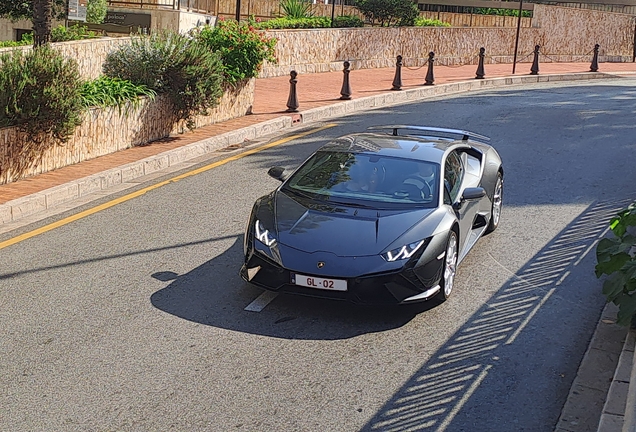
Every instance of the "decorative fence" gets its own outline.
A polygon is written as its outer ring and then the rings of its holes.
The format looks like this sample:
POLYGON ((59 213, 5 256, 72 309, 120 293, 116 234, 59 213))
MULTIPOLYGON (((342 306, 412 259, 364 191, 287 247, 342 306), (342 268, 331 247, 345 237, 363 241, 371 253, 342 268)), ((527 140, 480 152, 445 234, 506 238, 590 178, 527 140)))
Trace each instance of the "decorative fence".
MULTIPOLYGON (((208 14, 223 17, 236 17, 236 0, 108 0, 108 6, 114 7, 150 9, 155 8, 163 8, 208 14)), ((280 0, 241 0, 241 17, 246 18, 250 16, 266 19, 278 17, 282 15, 280 0)), ((362 16, 356 8, 341 1, 336 0, 335 11, 336 16, 341 15, 349 15, 362 16)), ((331 16, 332 4, 316 3, 311 5, 311 12, 316 16, 331 16)))

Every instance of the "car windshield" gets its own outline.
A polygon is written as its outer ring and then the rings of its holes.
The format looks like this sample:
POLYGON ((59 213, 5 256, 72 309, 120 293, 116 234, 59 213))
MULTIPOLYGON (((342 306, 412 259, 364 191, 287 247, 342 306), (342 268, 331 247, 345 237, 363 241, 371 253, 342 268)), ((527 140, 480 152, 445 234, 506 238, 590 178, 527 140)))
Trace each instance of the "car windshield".
POLYGON ((390 206, 403 206, 434 207, 438 204, 439 175, 440 169, 438 164, 421 161, 367 154, 340 152, 318 151, 288 179, 283 189, 314 198, 352 204, 373 205, 373 203, 384 203, 390 206))

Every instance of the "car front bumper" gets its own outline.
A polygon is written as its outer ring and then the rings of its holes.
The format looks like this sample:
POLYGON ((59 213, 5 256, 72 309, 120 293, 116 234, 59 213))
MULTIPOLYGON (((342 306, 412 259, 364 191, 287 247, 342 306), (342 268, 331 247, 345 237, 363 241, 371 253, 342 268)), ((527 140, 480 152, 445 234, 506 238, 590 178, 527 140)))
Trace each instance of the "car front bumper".
MULTIPOLYGON (((315 297, 349 301, 357 304, 384 305, 408 303, 428 300, 438 292, 443 270, 443 259, 438 258, 440 254, 438 242, 434 241, 426 247, 426 253, 406 262, 392 264, 393 269, 378 268, 379 272, 364 272, 360 274, 343 274, 341 270, 335 274, 320 272, 313 272, 306 268, 297 271, 283 266, 274 254, 270 254, 265 250, 259 250, 253 246, 248 249, 245 261, 240 271, 241 277, 246 281, 267 290, 315 297), (295 273, 311 277, 347 280, 347 291, 341 291, 305 287, 293 283, 295 273)), ((364 268, 363 257, 358 257, 356 265, 364 268)), ((342 269, 347 267, 347 258, 340 258, 342 269)), ((377 262, 371 262, 368 268, 377 268, 377 262)), ((442 245, 441 253, 445 252, 442 245)), ((313 256, 311 262, 315 261, 313 256)))

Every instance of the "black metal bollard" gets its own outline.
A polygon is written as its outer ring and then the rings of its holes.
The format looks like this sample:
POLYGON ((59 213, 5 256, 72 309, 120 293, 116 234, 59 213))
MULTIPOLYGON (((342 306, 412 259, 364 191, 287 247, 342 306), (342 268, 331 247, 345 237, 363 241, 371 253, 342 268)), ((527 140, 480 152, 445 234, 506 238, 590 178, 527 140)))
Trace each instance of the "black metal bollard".
POLYGON ((343 82, 342 87, 340 93, 341 95, 340 100, 347 100, 351 99, 352 90, 351 90, 349 78, 350 71, 349 69, 351 64, 347 61, 344 62, 343 77, 343 82))
POLYGON ((297 112, 299 105, 296 88, 297 81, 297 77, 298 73, 293 70, 290 73, 290 90, 288 99, 287 104, 288 109, 285 111, 290 112, 297 112))
POLYGON ((533 75, 537 75, 539 71, 539 52, 540 46, 536 44, 534 51, 534 57, 532 65, 530 74, 533 75))
POLYGON ((434 85, 434 75, 433 70, 434 56, 434 52, 429 52, 428 59, 428 67, 424 85, 434 85))
POLYGON ((590 68, 590 72, 597 72, 599 67, 598 66, 598 54, 600 46, 599 44, 595 44, 593 57, 590 68))
POLYGON ((479 61, 475 79, 484 79, 485 74, 484 67, 485 48, 481 46, 479 53, 479 61))
POLYGON ((394 78, 392 83, 392 87, 391 90, 401 90, 402 84, 401 70, 403 57, 399 54, 396 59, 396 69, 394 78))

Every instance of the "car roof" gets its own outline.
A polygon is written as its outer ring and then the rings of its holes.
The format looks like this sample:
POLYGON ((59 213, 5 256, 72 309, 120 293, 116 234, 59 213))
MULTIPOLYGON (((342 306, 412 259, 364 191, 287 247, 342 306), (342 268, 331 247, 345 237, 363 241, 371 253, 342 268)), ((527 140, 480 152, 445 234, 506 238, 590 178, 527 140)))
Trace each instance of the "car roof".
POLYGON ((441 163, 446 152, 456 148, 470 148, 466 141, 440 137, 418 136, 407 135, 397 136, 379 133, 357 133, 340 137, 322 146, 318 151, 341 152, 397 157, 430 162, 441 163))

